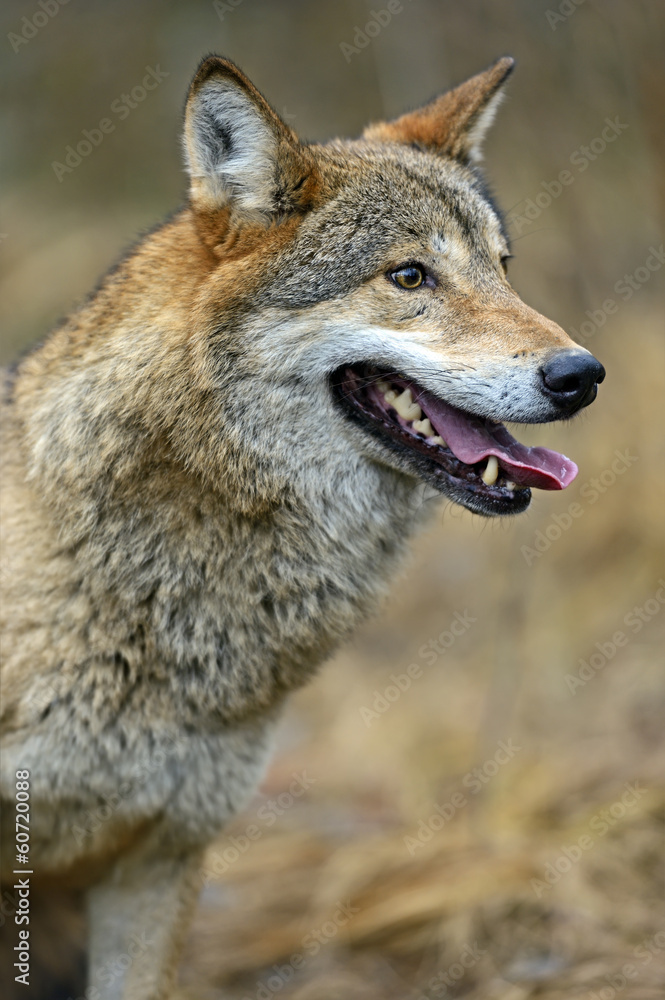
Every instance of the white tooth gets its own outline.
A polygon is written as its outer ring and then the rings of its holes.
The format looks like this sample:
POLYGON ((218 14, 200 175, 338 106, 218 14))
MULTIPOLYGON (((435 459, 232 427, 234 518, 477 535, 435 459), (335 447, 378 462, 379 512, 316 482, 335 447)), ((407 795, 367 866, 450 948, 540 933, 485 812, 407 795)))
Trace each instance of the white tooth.
POLYGON ((506 481, 505 488, 511 492, 515 490, 516 489, 516 485, 514 482, 510 481, 506 481))
POLYGON ((397 398, 397 394, 394 390, 390 389, 384 393, 384 398, 387 403, 392 404, 397 398))
POLYGON ((434 430, 428 418, 421 420, 414 420, 412 425, 414 430, 418 433, 423 434, 428 438, 434 436, 434 430))
POLYGON ((386 392, 390 391, 390 385, 387 381, 383 380, 377 380, 376 385, 379 390, 380 391, 385 394, 386 392))
POLYGON ((489 486, 493 485, 496 481, 498 477, 498 461, 496 457, 492 455, 488 459, 486 468, 481 477, 484 483, 489 486))
POLYGON ((442 437, 438 436, 434 436, 434 437, 430 439, 432 444, 433 443, 434 443, 440 446, 445 447, 447 446, 445 441, 444 441, 442 437))
POLYGON ((418 420, 422 417, 422 411, 419 405, 413 401, 411 390, 407 388, 391 403, 400 416, 407 421, 418 420))

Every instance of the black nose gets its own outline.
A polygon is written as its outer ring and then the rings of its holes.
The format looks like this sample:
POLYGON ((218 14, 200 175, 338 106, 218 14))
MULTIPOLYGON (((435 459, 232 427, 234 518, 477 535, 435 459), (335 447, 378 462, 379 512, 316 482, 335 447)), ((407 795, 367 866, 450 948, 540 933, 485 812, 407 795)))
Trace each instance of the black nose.
POLYGON ((561 352, 555 355, 542 366, 541 371, 544 391, 565 413, 572 413, 588 405, 595 399, 598 385, 605 377, 605 369, 592 355, 579 351, 572 350, 561 352))

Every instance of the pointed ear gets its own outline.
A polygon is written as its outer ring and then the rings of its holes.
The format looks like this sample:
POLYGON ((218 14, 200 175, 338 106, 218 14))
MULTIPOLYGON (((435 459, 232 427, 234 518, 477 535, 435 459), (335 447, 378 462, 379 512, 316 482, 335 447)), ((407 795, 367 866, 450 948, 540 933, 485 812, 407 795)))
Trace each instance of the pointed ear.
POLYGON ((187 170, 190 175, 190 199, 195 209, 206 212, 228 207, 233 215, 247 222, 267 224, 275 217, 304 210, 312 196, 314 164, 311 155, 299 142, 295 134, 273 110, 245 75, 232 62, 212 55, 202 62, 191 84, 185 110, 184 141, 187 170))
POLYGON ((491 124, 503 95, 503 85, 513 68, 515 60, 505 56, 489 68, 419 109, 390 122, 373 124, 365 130, 362 137, 370 141, 393 142, 411 145, 457 159, 463 163, 476 162, 482 158, 481 147, 486 132, 491 124))

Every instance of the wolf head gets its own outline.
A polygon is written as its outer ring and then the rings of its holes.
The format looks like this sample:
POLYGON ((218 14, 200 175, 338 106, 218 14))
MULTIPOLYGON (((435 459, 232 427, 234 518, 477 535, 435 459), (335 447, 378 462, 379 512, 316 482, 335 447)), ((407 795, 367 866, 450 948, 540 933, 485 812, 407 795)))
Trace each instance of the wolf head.
POLYGON ((494 116, 513 63, 508 57, 427 105, 392 122, 370 125, 359 140, 303 145, 236 66, 212 56, 202 63, 191 85, 186 107, 184 136, 187 166, 191 178, 190 203, 200 237, 209 252, 210 269, 200 296, 198 349, 218 400, 220 426, 263 469, 269 466, 305 483, 312 467, 333 477, 341 467, 381 469, 390 476, 426 482, 456 502, 482 514, 516 513, 528 507, 531 487, 560 490, 578 471, 569 459, 543 448, 526 448, 511 437, 501 421, 536 423, 568 417, 593 400, 604 369, 586 350, 574 344, 560 327, 522 303, 505 276, 510 241, 478 170, 482 139, 494 116))

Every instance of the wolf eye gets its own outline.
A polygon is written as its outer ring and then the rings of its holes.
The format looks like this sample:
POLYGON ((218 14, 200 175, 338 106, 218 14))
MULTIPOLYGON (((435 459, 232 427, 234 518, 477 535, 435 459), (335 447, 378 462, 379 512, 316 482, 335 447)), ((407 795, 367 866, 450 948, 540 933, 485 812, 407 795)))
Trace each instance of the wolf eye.
POLYGON ((390 272, 390 277, 396 284, 402 288, 410 290, 420 287, 425 281, 425 273, 421 267, 414 265, 409 265, 390 272))
POLYGON ((507 272, 507 263, 513 256, 511 253, 502 255, 500 260, 501 264, 504 274, 508 273, 507 272))

